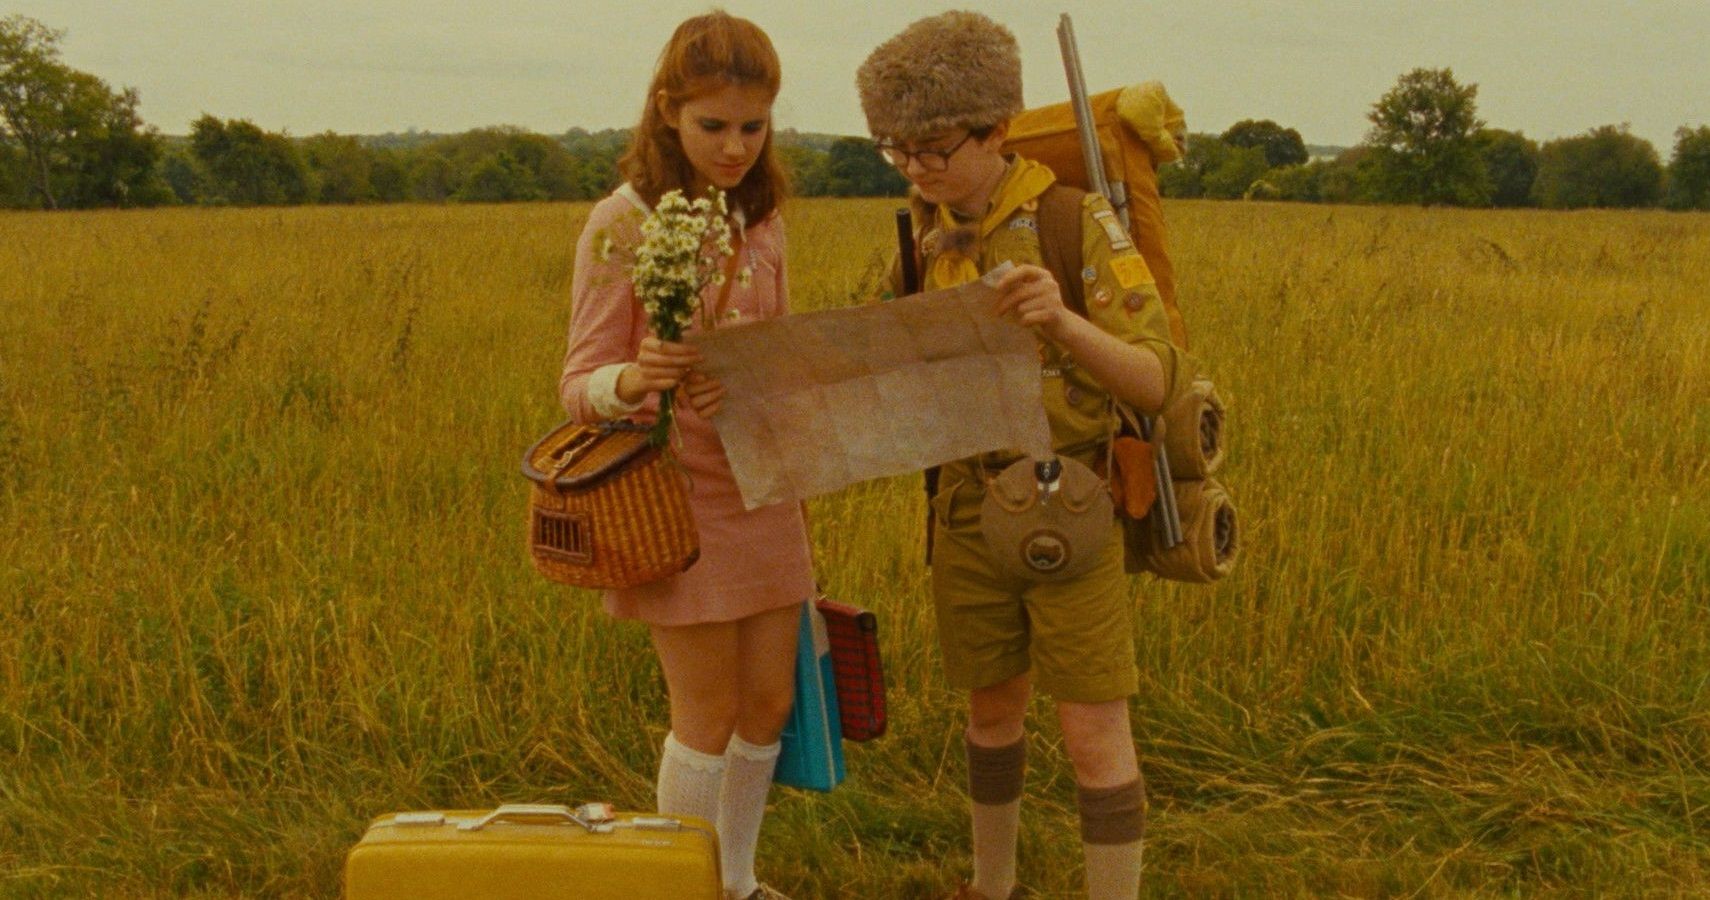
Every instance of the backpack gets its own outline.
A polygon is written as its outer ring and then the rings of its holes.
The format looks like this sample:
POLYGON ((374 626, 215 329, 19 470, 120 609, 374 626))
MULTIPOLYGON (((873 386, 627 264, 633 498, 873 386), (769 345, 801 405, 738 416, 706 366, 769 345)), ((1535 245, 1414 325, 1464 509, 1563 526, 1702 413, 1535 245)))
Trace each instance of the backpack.
MULTIPOLYGON (((1158 82, 1147 82, 1089 97, 1108 182, 1116 199, 1125 199, 1131 237, 1152 273, 1166 309, 1174 344, 1187 350, 1187 335, 1177 304, 1173 268, 1166 249, 1164 225, 1156 171, 1159 165, 1181 158, 1183 115, 1158 82)), ((1011 120, 1005 149, 1049 166, 1060 184, 1088 191, 1089 185, 1078 129, 1068 102, 1024 111, 1011 120)), ((1073 267, 1061 271, 1079 272, 1079 242, 1074 244, 1073 267)), ((1040 213, 1042 244, 1046 230, 1043 198, 1040 213)), ((1069 278, 1069 293, 1079 295, 1078 280, 1069 278)), ((1074 233, 1078 235, 1079 209, 1076 205, 1074 233)))
MULTIPOLYGON (((1232 569, 1239 549, 1238 517, 1226 489, 1211 476, 1222 460, 1223 405, 1209 380, 1197 380, 1164 418, 1173 420, 1176 434, 1167 428, 1160 445, 1169 447, 1172 473, 1176 476, 1174 503, 1182 510, 1183 544, 1160 550, 1150 520, 1123 517, 1127 571, 1149 571, 1168 580, 1203 583, 1221 578, 1232 569)), ((1172 343, 1187 350, 1187 332, 1177 304, 1173 267, 1166 249, 1157 167, 1182 157, 1184 116, 1158 82, 1149 82, 1089 97, 1107 180, 1119 213, 1126 205, 1130 236, 1152 272, 1169 321, 1172 343)), ((1087 314, 1083 282, 1074 276, 1082 268, 1081 199, 1089 185, 1079 132, 1069 103, 1024 111, 1011 121, 1005 149, 1050 166, 1059 182, 1041 196, 1037 217, 1042 261, 1047 269, 1068 275, 1062 281, 1065 305, 1084 318, 1087 314)))

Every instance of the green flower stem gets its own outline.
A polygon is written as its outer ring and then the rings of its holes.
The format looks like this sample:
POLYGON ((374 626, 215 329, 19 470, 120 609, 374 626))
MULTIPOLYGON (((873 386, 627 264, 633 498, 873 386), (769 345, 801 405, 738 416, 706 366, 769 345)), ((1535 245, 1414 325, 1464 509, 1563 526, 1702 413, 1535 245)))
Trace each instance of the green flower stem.
POLYGON ((664 447, 668 444, 671 426, 674 418, 673 409, 674 389, 667 389, 661 393, 657 420, 649 434, 649 443, 655 447, 664 447))

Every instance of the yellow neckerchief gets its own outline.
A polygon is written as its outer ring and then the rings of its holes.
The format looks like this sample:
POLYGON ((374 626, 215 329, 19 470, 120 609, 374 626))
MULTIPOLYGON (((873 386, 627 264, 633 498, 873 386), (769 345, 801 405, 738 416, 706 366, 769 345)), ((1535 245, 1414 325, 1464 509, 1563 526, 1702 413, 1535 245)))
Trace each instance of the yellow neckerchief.
MULTIPOLYGON (((1055 175, 1047 166, 1025 158, 1017 157, 994 190, 987 212, 979 223, 975 246, 966 253, 955 247, 946 247, 937 254, 930 271, 928 283, 932 289, 948 288, 976 280, 981 275, 977 259, 977 245, 1024 204, 1037 198, 1055 182, 1055 175)), ((938 204, 936 217, 941 236, 939 246, 944 247, 943 235, 958 226, 947 205, 938 204)))

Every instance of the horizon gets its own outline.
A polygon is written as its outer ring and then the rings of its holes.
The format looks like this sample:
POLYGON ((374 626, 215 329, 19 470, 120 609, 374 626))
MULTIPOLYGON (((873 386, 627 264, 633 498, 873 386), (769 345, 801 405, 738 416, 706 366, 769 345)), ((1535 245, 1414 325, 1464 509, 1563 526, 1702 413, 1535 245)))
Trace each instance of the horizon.
MULTIPOLYGON (((709 8, 705 3, 673 2, 642 10, 605 0, 552 5, 505 0, 479 11, 438 0, 378 0, 357 7, 307 0, 239 11, 204 0, 162 0, 119 10, 93 0, 55 0, 23 13, 62 31, 65 63, 140 94, 142 118, 167 136, 182 136, 203 112, 294 135, 448 133, 508 125, 546 134, 631 127, 657 53, 676 21, 709 8), (622 41, 585 22, 621 23, 622 41), (572 85, 618 85, 614 90, 573 90, 572 85)), ((1212 9, 1160 8, 1148 19, 1112 2, 1070 3, 1089 87, 1094 92, 1156 77, 1186 111, 1189 132, 1216 134, 1242 119, 1271 119, 1317 146, 1352 147, 1364 141, 1371 105, 1411 68, 1451 68, 1460 82, 1479 85, 1479 112, 1487 127, 1517 131, 1540 143, 1623 122, 1666 156, 1677 128, 1710 123, 1710 57, 1694 45, 1710 28, 1710 6, 1665 0, 1629 5, 1589 0, 1514 3, 1495 10, 1458 0, 1422 8, 1328 0, 1305 4, 1244 0, 1212 9), (1143 29, 1172 37, 1154 40, 1136 34, 1143 29)), ((873 0, 852 22, 773 2, 729 2, 722 6, 767 28, 779 52, 786 78, 776 106, 776 128, 814 134, 866 136, 852 75, 869 50, 929 10, 892 0, 873 0)), ((1031 106, 1060 102, 1068 96, 1054 32, 1059 9, 1008 0, 981 7, 1013 30, 1022 48, 1026 102, 1031 106)))

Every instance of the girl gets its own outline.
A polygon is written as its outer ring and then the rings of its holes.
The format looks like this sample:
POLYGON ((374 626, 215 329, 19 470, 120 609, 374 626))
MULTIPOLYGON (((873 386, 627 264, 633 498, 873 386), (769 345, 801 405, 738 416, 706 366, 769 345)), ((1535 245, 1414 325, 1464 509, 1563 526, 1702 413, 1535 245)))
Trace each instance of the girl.
POLYGON ((791 709, 798 616, 814 589, 803 509, 792 503, 745 511, 721 443, 707 417, 717 410, 723 387, 693 370, 699 358, 692 347, 651 337, 625 266, 602 260, 602 247, 638 245, 640 220, 664 193, 677 188, 692 199, 715 187, 727 195, 739 275, 727 287, 709 286, 693 329, 787 313, 783 231, 778 212, 786 181, 772 148, 770 112, 781 82, 778 58, 766 34, 751 22, 716 11, 681 23, 662 52, 630 150, 619 164, 627 183, 594 207, 578 243, 568 348, 560 384, 561 401, 576 420, 656 416, 659 391, 678 388, 677 455, 691 477, 690 500, 700 537, 700 560, 680 575, 635 589, 607 592, 604 607, 615 617, 646 622, 668 684, 671 732, 665 739, 656 786, 660 813, 695 815, 717 824, 726 897, 760 900, 782 896, 755 881, 755 846, 779 748, 778 737, 791 709))

